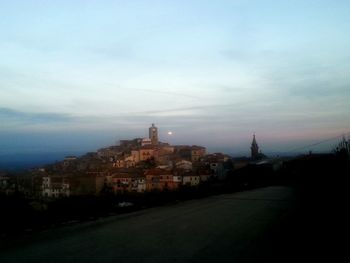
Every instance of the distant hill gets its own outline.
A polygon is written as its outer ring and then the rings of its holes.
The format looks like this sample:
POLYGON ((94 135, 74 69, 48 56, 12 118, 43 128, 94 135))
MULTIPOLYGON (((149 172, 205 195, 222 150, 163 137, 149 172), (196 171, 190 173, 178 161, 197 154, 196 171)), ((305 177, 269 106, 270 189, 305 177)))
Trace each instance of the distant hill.
POLYGON ((27 169, 44 165, 63 160, 65 156, 70 155, 80 155, 84 153, 78 152, 41 152, 39 153, 20 153, 4 154, 0 155, 0 170, 5 171, 11 171, 16 172, 27 169))

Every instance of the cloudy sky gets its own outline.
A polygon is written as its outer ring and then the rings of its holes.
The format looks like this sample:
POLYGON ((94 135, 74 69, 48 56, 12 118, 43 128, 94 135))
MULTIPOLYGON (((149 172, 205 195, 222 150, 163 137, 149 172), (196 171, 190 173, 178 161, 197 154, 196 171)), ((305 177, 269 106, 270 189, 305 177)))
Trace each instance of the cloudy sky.
POLYGON ((248 152, 253 132, 264 152, 285 151, 350 132, 350 15, 350 2, 337 0, 264 1, 260 0, 178 1, 116 1, 69 1, 12 1, 0 1, 0 152, 37 151, 86 151, 113 144, 118 140, 147 136, 147 129, 151 123, 157 123, 162 141, 183 144, 201 144, 211 151, 248 152), (166 134, 172 130, 172 137, 166 134))

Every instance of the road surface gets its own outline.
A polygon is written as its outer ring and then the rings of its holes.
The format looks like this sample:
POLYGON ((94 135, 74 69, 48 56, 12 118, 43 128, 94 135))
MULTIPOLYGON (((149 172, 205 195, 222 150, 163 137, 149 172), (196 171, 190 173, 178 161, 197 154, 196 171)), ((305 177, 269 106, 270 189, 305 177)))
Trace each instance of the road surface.
POLYGON ((119 262, 252 262, 265 261, 273 252, 274 248, 270 247, 269 238, 293 209, 295 196, 292 188, 276 186, 236 193, 210 197, 205 199, 193 200, 165 207, 159 207, 85 223, 46 231, 32 236, 21 242, 0 248, 0 262, 119 262))

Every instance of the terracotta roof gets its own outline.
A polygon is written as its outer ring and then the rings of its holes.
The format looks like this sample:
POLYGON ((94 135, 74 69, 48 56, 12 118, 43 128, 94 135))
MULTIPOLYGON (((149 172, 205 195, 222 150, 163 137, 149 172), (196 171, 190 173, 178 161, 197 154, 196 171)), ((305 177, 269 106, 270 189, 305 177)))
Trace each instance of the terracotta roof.
POLYGON ((157 168, 153 168, 145 171, 145 175, 164 175, 164 174, 168 175, 172 174, 171 171, 170 171, 163 169, 157 168))

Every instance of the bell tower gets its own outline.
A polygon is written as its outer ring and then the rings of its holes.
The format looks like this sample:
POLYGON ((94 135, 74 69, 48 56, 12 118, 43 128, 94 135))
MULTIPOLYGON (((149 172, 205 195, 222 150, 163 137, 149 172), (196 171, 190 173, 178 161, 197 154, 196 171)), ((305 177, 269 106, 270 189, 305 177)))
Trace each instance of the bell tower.
POLYGON ((149 129, 149 139, 151 139, 151 142, 153 146, 158 145, 158 130, 156 126, 152 123, 152 125, 149 129))

